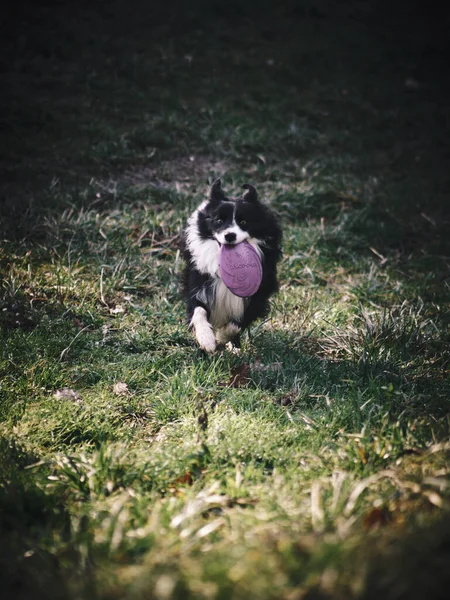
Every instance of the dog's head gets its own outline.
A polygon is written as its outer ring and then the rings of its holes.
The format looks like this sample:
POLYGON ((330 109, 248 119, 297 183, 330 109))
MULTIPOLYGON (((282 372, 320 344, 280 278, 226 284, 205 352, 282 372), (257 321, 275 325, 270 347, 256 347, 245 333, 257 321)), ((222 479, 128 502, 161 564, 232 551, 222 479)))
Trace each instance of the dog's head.
POLYGON ((217 179, 213 184, 210 191, 209 200, 199 214, 199 229, 202 237, 215 239, 221 245, 235 245, 251 238, 258 238, 263 226, 261 222, 264 217, 264 213, 255 188, 249 184, 244 185, 245 192, 240 197, 227 197, 224 193, 221 186, 221 180, 217 179))

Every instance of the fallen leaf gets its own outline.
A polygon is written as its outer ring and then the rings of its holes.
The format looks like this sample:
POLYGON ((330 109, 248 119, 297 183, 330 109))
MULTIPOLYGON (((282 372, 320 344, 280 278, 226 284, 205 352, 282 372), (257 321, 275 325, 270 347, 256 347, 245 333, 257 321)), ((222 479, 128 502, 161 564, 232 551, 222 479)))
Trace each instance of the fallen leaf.
POLYGON ((224 386, 229 387, 235 388, 244 387, 248 384, 249 380, 249 375, 250 371, 249 366, 245 362, 232 368, 229 381, 224 386))
POLYGON ((73 402, 82 402, 82 397, 80 393, 73 389, 65 387, 55 391, 53 397, 58 400, 69 400, 73 402))
POLYGON ((123 382, 118 382, 114 385, 113 389, 113 393, 116 395, 130 395, 130 391, 127 383, 123 382))
POLYGON ((125 312, 125 308, 121 305, 119 304, 114 307, 109 309, 110 314, 120 314, 125 312))
POLYGON ((183 485, 187 484, 188 485, 192 485, 193 483, 193 479, 192 475, 190 471, 186 471, 186 473, 185 473, 176 479, 175 480, 172 485, 174 486, 179 485, 183 485))
POLYGON ((262 363, 260 358, 257 358, 254 363, 251 364, 250 367, 252 370, 264 372, 278 372, 282 369, 283 363, 278 361, 272 363, 266 364, 262 363))

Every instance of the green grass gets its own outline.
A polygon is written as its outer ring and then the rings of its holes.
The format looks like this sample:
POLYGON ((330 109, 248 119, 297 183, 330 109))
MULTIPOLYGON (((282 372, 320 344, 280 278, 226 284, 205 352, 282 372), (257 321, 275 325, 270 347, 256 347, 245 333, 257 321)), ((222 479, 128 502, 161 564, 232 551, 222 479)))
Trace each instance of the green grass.
POLYGON ((445 15, 426 15, 411 8, 407 20, 400 7, 359 2, 294 2, 254 4, 197 2, 163 7, 118 1, 83 7, 55 3, 36 11, 19 2, 3 35, 7 62, 1 112, 7 151, 1 158, 2 182, 0 269, 0 565, 2 597, 20 599, 300 599, 443 598, 448 587, 449 489, 448 182, 444 45, 445 15), (231 192, 249 180, 279 214, 285 230, 279 289, 269 317, 245 335, 241 354, 201 355, 185 326, 178 282, 182 266, 177 240, 184 221, 218 175, 231 192))

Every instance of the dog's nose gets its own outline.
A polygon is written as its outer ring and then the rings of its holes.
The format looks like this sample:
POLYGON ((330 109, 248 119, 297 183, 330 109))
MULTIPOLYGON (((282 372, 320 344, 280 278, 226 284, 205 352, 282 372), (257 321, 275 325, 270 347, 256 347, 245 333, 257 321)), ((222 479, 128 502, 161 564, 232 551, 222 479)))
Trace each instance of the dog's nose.
POLYGON ((226 242, 231 243, 235 241, 236 239, 236 234, 232 232, 225 234, 225 238, 226 242))

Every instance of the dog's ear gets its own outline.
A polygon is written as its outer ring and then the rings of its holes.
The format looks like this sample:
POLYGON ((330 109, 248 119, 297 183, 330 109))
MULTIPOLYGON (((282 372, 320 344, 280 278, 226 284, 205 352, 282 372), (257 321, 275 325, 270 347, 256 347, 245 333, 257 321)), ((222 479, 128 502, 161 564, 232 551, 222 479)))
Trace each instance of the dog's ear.
POLYGON ((212 185, 210 192, 210 199, 217 202, 221 201, 225 199, 225 196, 222 190, 221 185, 221 178, 217 178, 212 185))
POLYGON ((253 185, 245 183, 242 187, 246 190, 243 195, 242 197, 244 201, 251 202, 257 202, 258 198, 257 192, 255 187, 253 185))

